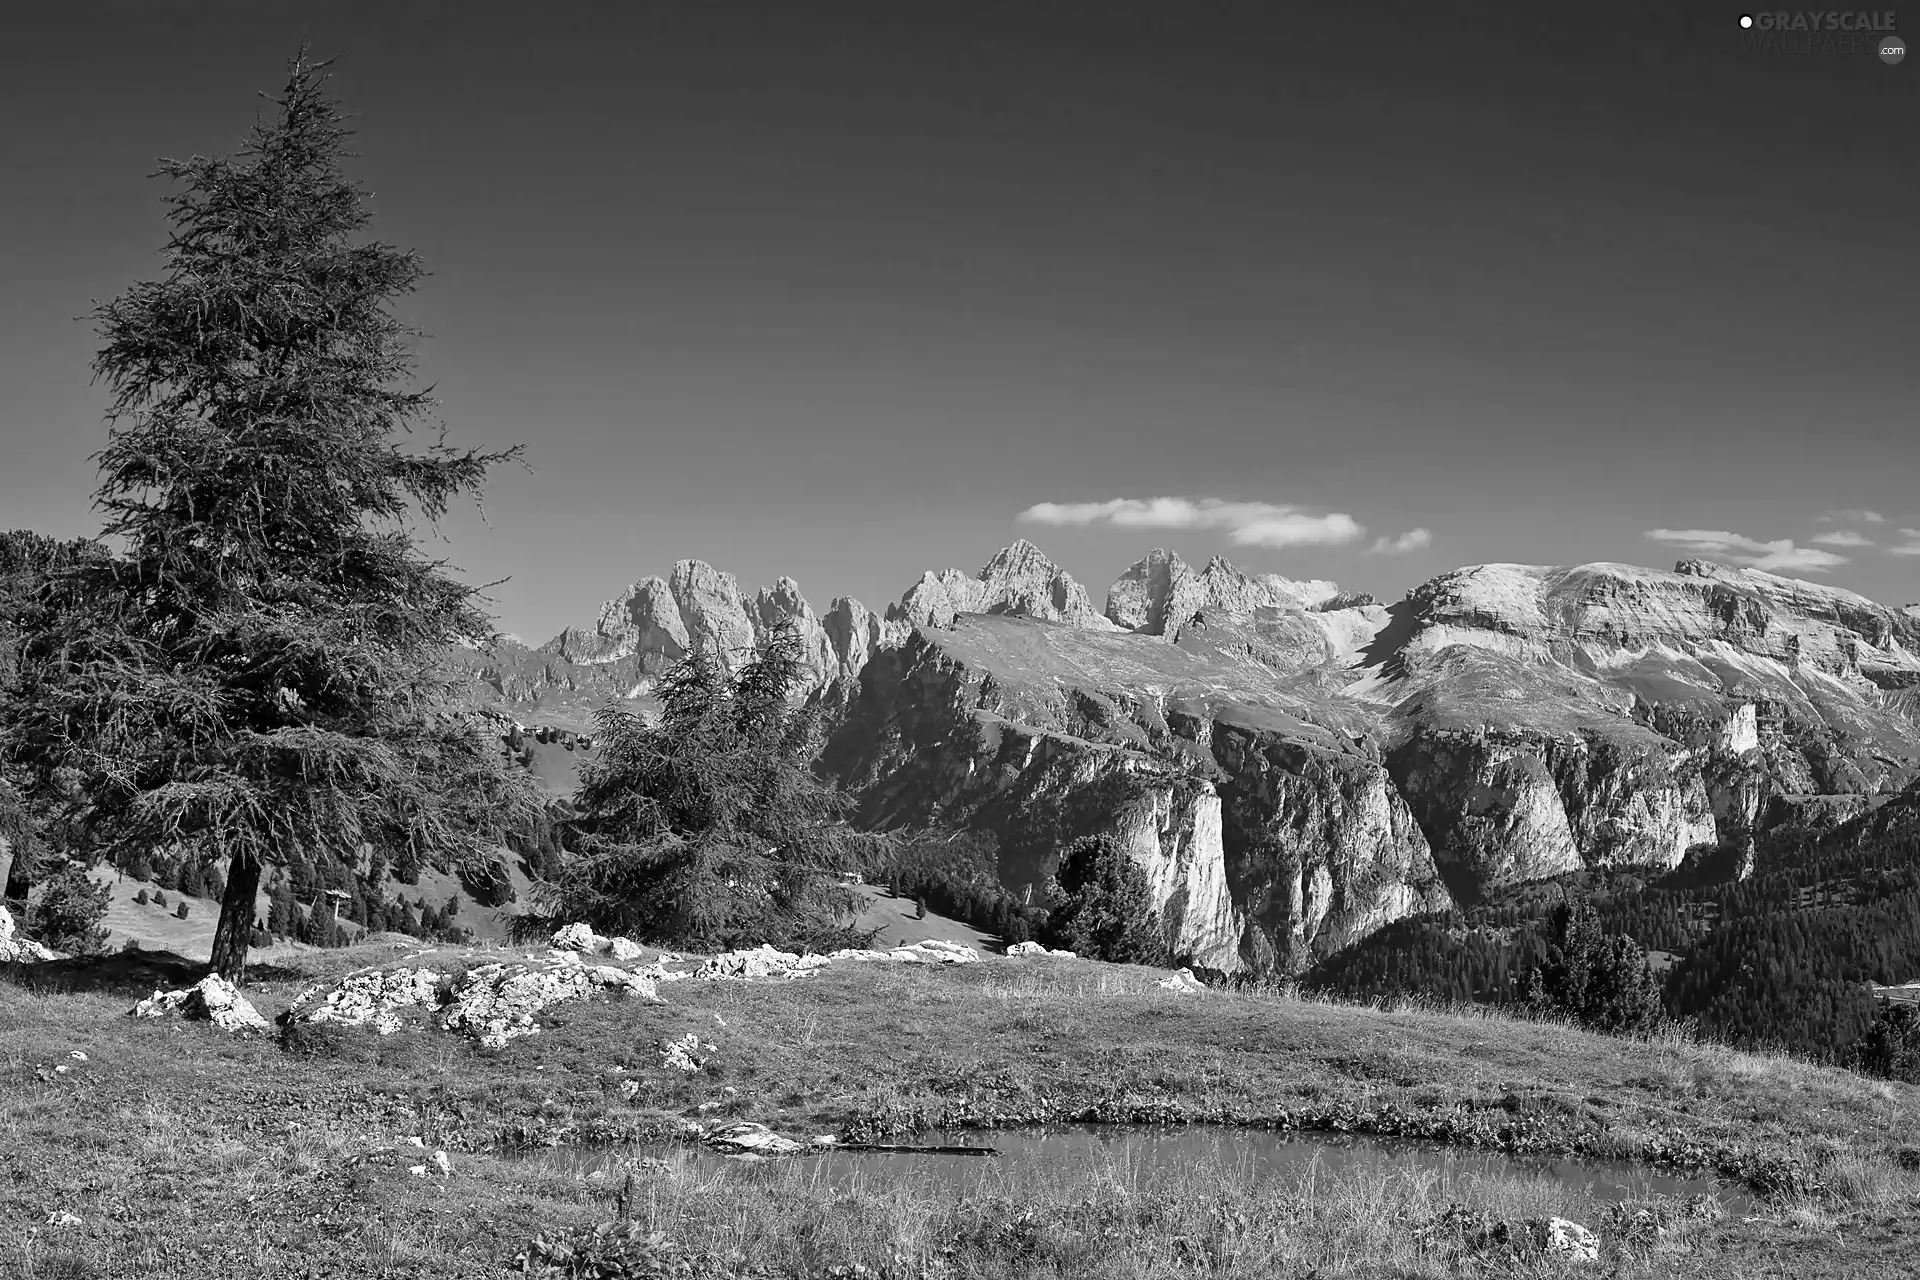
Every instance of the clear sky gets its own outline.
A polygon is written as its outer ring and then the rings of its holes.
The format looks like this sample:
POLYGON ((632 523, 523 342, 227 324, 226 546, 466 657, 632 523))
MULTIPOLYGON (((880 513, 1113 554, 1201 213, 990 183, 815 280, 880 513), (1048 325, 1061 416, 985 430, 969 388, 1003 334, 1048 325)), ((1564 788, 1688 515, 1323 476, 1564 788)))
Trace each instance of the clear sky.
POLYGON ((420 251, 434 273, 408 307, 453 440, 482 446, 526 441, 535 474, 499 473, 484 526, 466 511, 447 522, 445 554, 491 591, 502 627, 540 642, 631 581, 693 556, 735 572, 748 589, 790 573, 817 606, 842 593, 882 606, 928 568, 975 567, 1013 537, 1032 536, 1095 594, 1151 545, 1394 596, 1438 571, 1482 561, 1670 563, 1693 548, 1850 587, 1897 604, 1919 599, 1920 501, 1920 323, 1913 236, 1920 223, 1920 61, 1744 50, 1735 6, 1130 2, 426 3, 46 2, 0 8, 0 525, 69 536, 98 531, 89 504, 105 394, 87 376, 95 337, 76 316, 156 270, 164 235, 155 157, 232 151, 301 38, 338 60, 333 88, 352 112, 380 238, 420 251))

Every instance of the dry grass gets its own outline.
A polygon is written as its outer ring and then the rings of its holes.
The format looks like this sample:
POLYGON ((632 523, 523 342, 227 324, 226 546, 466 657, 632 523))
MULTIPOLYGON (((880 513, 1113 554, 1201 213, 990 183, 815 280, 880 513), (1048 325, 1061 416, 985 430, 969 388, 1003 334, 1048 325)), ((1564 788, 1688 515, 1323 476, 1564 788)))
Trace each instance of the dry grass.
MULTIPOLYGON (((316 1035, 290 1049, 268 1040, 227 1039, 206 1026, 133 1023, 128 992, 87 991, 79 974, 50 985, 0 983, 0 1271, 9 1276, 492 1275, 535 1234, 580 1230, 610 1215, 614 1187, 500 1157, 500 1144, 647 1137, 706 1107, 798 1132, 907 1130, 944 1122, 1004 1124, 1090 1115, 1255 1124, 1437 1127, 1459 1142, 1616 1155, 1692 1152, 1707 1163, 1800 1160, 1806 1190, 1777 1196, 1762 1222, 1672 1220, 1659 1232, 1611 1226, 1556 1186, 1518 1177, 1465 1187, 1376 1171, 1258 1179, 1235 1173, 1230 1153, 1141 1183, 1138 1169, 1074 1167, 1019 1189, 983 1183, 958 1196, 909 1179, 845 1189, 808 1179, 805 1167, 720 1170, 685 1162, 636 1177, 638 1220, 721 1273, 814 1275, 857 1262, 885 1275, 1452 1275, 1464 1270, 1552 1271, 1548 1260, 1492 1253, 1432 1227, 1455 1199, 1486 1220, 1566 1214, 1601 1230, 1609 1273, 1638 1275, 1903 1275, 1914 1243, 1916 1091, 1792 1060, 1684 1040, 1639 1044, 1467 1010, 1407 1006, 1384 1012, 1269 994, 1178 995, 1154 988, 1157 972, 1044 959, 936 969, 842 965, 795 984, 672 984, 662 1006, 615 1002, 558 1009, 544 1032, 495 1054, 438 1033, 316 1035), (720 1048, 714 1062, 691 1077, 661 1068, 657 1045, 691 1031, 720 1048), (414 1138, 455 1153, 454 1178, 415 1178, 414 1138)), ((248 993, 271 1017, 307 981, 398 957, 452 968, 513 951, 363 949, 299 956, 248 993)))

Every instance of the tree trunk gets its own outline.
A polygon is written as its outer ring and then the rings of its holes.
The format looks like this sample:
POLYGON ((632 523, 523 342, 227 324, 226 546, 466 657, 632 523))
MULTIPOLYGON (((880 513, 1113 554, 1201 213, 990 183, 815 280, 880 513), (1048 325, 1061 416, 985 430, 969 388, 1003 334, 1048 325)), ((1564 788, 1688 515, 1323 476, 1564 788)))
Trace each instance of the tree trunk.
POLYGON ((231 982, 238 983, 243 974, 253 928, 257 892, 261 876, 261 865, 257 859, 236 857, 230 862, 221 911, 212 947, 211 966, 213 972, 231 982))
POLYGON ((4 900, 14 858, 12 843, 6 835, 0 833, 0 900, 4 900))

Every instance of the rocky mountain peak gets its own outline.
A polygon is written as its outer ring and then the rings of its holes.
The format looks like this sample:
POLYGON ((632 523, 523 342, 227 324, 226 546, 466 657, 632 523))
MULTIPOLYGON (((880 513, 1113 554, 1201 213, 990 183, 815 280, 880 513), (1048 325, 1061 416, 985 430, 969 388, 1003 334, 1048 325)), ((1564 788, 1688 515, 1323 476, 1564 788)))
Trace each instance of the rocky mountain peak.
POLYGON ((1032 542, 1023 538, 997 552, 977 574, 970 575, 958 569, 927 573, 886 612, 890 635, 897 639, 916 626, 951 627, 958 615, 974 613, 1023 617, 1094 630, 1117 629, 1093 608, 1085 588, 1052 561, 1032 542))
POLYGON ((1197 574, 1178 555, 1157 547, 1123 573, 1108 590, 1106 618, 1126 630, 1173 638, 1198 615, 1204 612, 1212 622, 1244 623, 1251 620, 1257 609, 1319 609, 1339 600, 1363 601, 1361 596, 1343 596, 1336 583, 1324 580, 1296 581, 1274 574, 1249 574, 1217 554, 1197 574))

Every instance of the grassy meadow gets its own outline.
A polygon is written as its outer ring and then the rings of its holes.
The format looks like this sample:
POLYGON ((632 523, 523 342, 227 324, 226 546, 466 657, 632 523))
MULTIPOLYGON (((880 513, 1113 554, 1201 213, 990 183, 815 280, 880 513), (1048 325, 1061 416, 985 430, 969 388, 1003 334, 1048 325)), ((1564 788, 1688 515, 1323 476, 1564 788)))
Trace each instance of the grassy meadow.
MULTIPOLYGON (((949 967, 841 964, 792 983, 663 983, 664 1004, 599 1001, 550 1009, 539 1033, 494 1052, 442 1032, 306 1029, 291 1037, 231 1038, 205 1024, 137 1022, 125 1016, 135 997, 199 975, 153 954, 12 968, 0 987, 0 1275, 28 1280, 100 1277, 629 1275, 934 1277, 1623 1275, 1628 1276, 1909 1276, 1920 1239, 1920 1091, 1793 1060, 1674 1039, 1651 1043, 1602 1038, 1560 1025, 1413 1006, 1378 1011, 1262 993, 1179 994, 1155 988, 1160 972, 1052 958, 949 967), (832 1186, 806 1158, 748 1166, 674 1154, 631 1164, 632 1177, 589 1177, 512 1155, 514 1148, 669 1139, 691 1118, 759 1120, 784 1133, 872 1139, 945 1127, 1079 1122, 1205 1122, 1419 1136, 1482 1148, 1640 1158, 1738 1180, 1765 1198, 1759 1215, 1660 1201, 1608 1210, 1559 1185, 1519 1174, 1445 1186, 1426 1172, 1304 1172, 1253 1178, 1204 1156, 1149 1182, 1123 1164, 1067 1166, 1038 1186, 985 1176, 957 1195, 912 1172, 832 1186), (1568 1216, 1600 1235, 1600 1263, 1573 1264, 1503 1238, 1492 1223, 1568 1216), (716 1050, 696 1074, 665 1069, 659 1045, 692 1032, 716 1050), (427 1163, 434 1149, 449 1153, 450 1175, 427 1163), (612 1221, 594 1245, 566 1244, 612 1221)), ((507 950, 369 947, 274 957, 252 969, 246 994, 270 1018, 307 982, 398 958, 448 969, 518 954, 507 950)))

